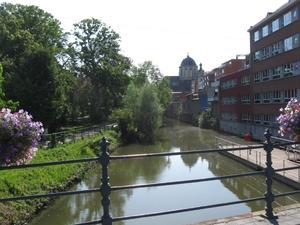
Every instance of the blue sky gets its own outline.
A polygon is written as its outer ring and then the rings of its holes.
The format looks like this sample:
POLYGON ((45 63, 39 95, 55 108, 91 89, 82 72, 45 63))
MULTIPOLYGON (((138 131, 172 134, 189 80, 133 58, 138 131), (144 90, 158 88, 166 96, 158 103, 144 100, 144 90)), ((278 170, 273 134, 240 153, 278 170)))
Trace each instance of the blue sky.
POLYGON ((249 33, 246 31, 266 16, 268 12, 273 12, 289 0, 286 0, 197 0, 120 0, 87 0, 83 1, 75 0, 71 1, 55 0, 50 1, 34 0, 7 0, 6 2, 23 4, 24 5, 35 5, 47 12, 52 14, 56 19, 60 20, 65 31, 72 31, 72 24, 88 18, 97 18, 109 26, 121 36, 121 46, 123 54, 131 58, 135 65, 142 63, 147 60, 152 61, 154 65, 158 66, 161 71, 164 75, 178 75, 179 68, 181 61, 189 54, 196 62, 198 66, 201 62, 205 71, 209 71, 219 66, 223 63, 231 59, 235 58, 237 54, 246 54, 250 52, 249 43, 249 33))

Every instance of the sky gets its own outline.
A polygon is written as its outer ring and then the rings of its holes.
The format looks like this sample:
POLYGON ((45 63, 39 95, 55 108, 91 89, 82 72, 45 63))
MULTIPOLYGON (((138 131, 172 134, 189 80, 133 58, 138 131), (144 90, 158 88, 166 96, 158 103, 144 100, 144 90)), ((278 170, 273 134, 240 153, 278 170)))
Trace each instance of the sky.
POLYGON ((74 24, 84 19, 95 18, 100 20, 120 35, 121 53, 130 58, 136 66, 146 61, 150 61, 159 68, 162 74, 166 76, 174 76, 179 74, 179 67, 182 61, 188 55, 195 60, 197 66, 201 63, 204 71, 210 71, 240 54, 248 54, 250 50, 250 45, 248 29, 267 16, 267 12, 273 12, 289 0, 182 0, 86 0, 82 1, 76 0, 54 0, 50 1, 38 0, 5 0, 9 3, 27 5, 34 5, 49 13, 61 22, 61 27, 67 32, 71 32, 74 24))

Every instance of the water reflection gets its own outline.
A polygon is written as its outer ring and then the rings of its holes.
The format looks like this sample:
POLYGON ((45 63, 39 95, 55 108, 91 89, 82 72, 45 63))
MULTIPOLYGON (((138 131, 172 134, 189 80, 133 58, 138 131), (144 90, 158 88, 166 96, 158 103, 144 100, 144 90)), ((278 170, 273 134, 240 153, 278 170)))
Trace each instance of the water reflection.
MULTIPOLYGON (((115 191, 110 194, 111 201, 110 210, 112 218, 154 212, 200 206, 262 196, 266 190, 264 177, 257 175, 250 177, 227 179, 190 184, 162 187, 115 191)), ((140 159, 112 160, 109 165, 110 186, 115 186, 194 179, 204 178, 239 173, 245 173, 252 170, 218 153, 198 153, 196 154, 185 154, 176 156, 154 157, 140 159)), ((204 130, 177 122, 172 121, 166 124, 165 128, 160 130, 161 141, 151 146, 134 144, 120 148, 117 153, 121 155, 128 154, 162 152, 181 152, 199 149, 214 149, 214 136, 224 137, 224 135, 208 130, 204 130)), ((100 193, 90 193, 63 197, 52 207, 44 212, 29 225, 65 225, 101 219, 102 210, 100 193)), ((262 201, 254 202, 212 209, 163 216, 151 218, 131 220, 114 223, 114 225, 167 224, 178 225, 246 213, 263 209, 266 204, 262 201)), ((100 184, 101 168, 98 166, 89 172, 83 181, 73 187, 74 190, 82 190, 98 188, 100 184)), ((277 199, 273 207, 300 202, 299 196, 294 196, 290 198, 284 197, 277 199)), ((274 181, 273 187, 276 193, 285 192, 292 189, 274 181)), ((237 142, 244 141, 235 137, 228 136, 225 138, 237 142)))

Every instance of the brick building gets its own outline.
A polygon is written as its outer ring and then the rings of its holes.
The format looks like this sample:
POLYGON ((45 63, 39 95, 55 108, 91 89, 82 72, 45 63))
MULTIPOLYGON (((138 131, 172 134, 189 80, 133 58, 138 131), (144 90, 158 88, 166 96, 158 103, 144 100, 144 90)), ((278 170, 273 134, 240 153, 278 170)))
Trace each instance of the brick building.
POLYGON ((276 119, 280 114, 279 109, 286 106, 287 102, 293 97, 300 99, 300 51, 299 44, 300 22, 299 18, 300 0, 291 0, 272 13, 267 13, 267 16, 249 29, 250 39, 251 71, 251 101, 252 105, 251 110, 245 117, 249 118, 248 124, 251 124, 251 129, 254 136, 260 136, 266 128, 270 129, 273 135, 277 135, 279 125, 276 119))

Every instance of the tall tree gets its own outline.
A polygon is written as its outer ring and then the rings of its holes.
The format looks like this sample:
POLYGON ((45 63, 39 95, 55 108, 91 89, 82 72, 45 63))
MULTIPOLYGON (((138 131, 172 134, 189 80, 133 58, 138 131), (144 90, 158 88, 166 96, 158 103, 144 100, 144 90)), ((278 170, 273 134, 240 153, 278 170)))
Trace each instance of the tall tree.
POLYGON ((71 77, 59 63, 60 57, 63 53, 67 37, 60 26, 60 22, 54 18, 51 14, 47 13, 35 6, 26 6, 18 4, 2 3, 0 6, 0 60, 3 64, 4 70, 3 74, 5 81, 3 87, 7 98, 20 102, 20 108, 30 112, 36 120, 43 122, 45 127, 48 127, 55 118, 59 118, 66 109, 66 102, 64 98, 70 87, 63 87, 72 83, 71 77), (60 81, 66 80, 65 83, 60 81))
POLYGON ((170 104, 172 96, 172 91, 170 88, 170 81, 168 77, 163 76, 163 74, 159 71, 161 70, 150 61, 146 61, 141 64, 138 65, 138 67, 134 66, 131 70, 131 76, 133 80, 133 82, 137 87, 141 87, 147 83, 149 82, 150 83, 155 85, 156 89, 156 91, 159 102, 164 109, 170 104))
POLYGON ((100 119, 108 116, 112 108, 120 106, 122 94, 124 93, 130 80, 127 73, 131 63, 129 59, 120 54, 120 39, 119 35, 104 23, 99 20, 93 18, 91 19, 86 19, 74 25, 74 31, 75 41, 70 46, 72 54, 74 70, 76 71, 77 76, 84 76, 89 77, 94 90, 94 92, 91 98, 91 107, 95 120, 95 115, 100 116, 100 119))
POLYGON ((139 98, 137 99, 138 103, 137 102, 138 106, 135 110, 136 112, 136 116, 135 120, 137 129, 138 127, 138 132, 142 140, 153 141, 155 138, 155 131, 161 126, 162 122, 163 109, 159 103, 155 89, 155 86, 152 84, 146 83, 141 90, 141 92, 139 98))
POLYGON ((3 69, 2 65, 0 63, 0 109, 5 108, 9 108, 14 111, 18 107, 19 103, 18 102, 14 102, 11 100, 6 101, 4 100, 5 94, 2 89, 2 84, 4 80, 2 75, 3 69))

